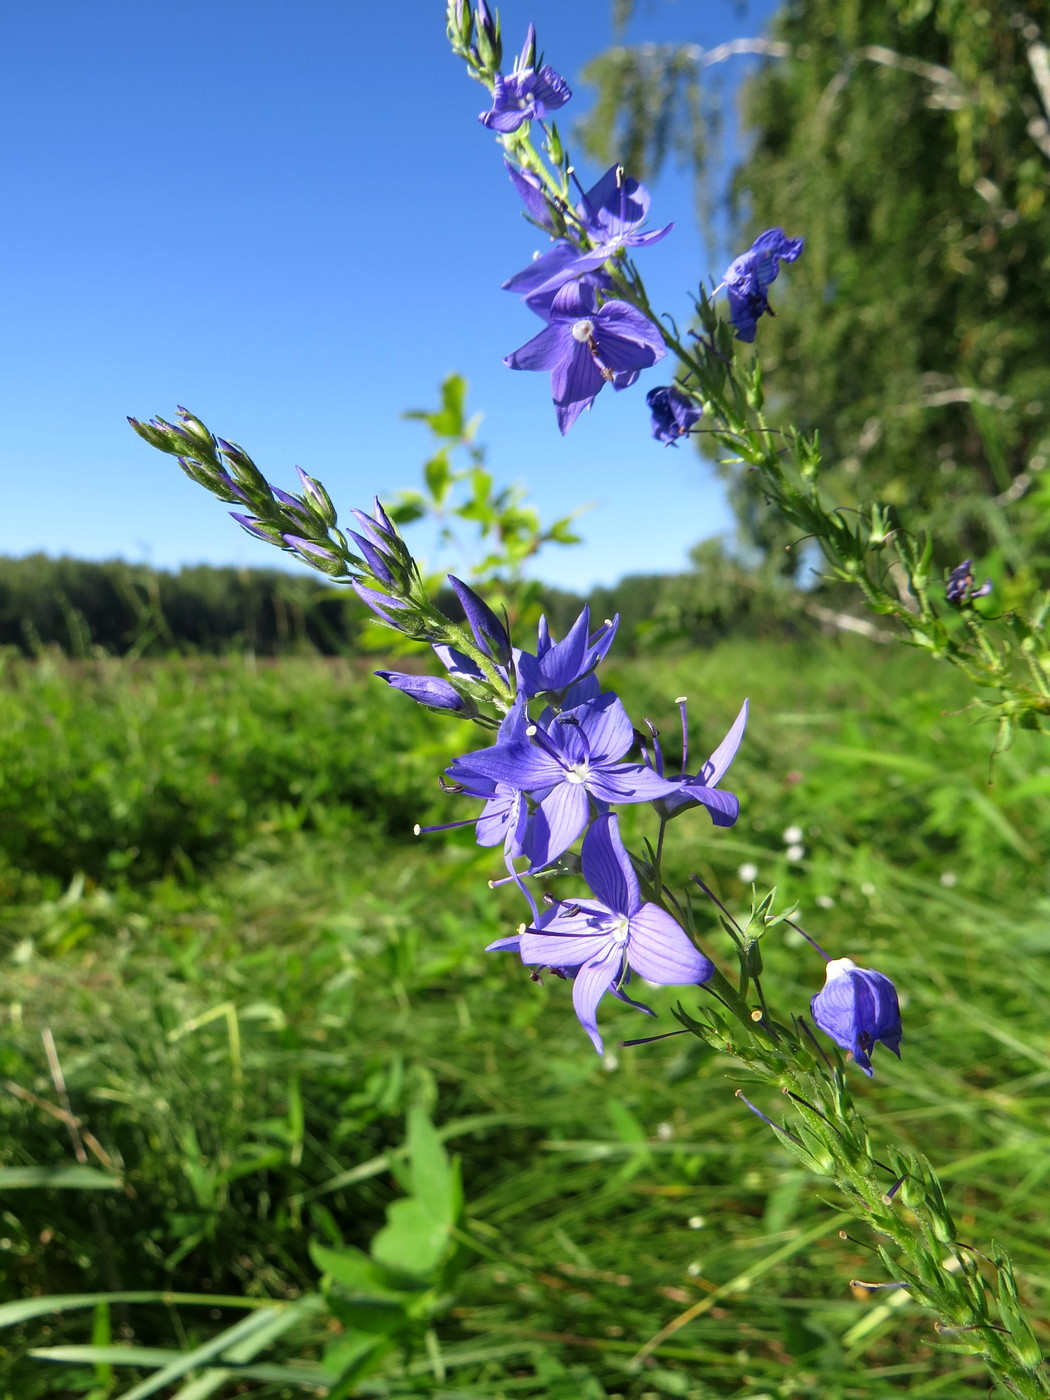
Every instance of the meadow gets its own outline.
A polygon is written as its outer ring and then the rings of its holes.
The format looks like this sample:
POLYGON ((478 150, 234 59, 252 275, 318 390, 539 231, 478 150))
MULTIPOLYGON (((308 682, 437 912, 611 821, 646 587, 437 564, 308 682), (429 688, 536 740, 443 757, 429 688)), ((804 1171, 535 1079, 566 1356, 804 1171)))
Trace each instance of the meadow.
MULTIPOLYGON (((533 983, 516 958, 482 951, 520 918, 517 900, 485 884, 498 870, 467 829, 414 837, 412 826, 466 815, 435 781, 463 738, 370 677, 362 663, 305 656, 277 660, 70 661, 8 659, 0 688, 0 877, 4 955, 2 1094, 0 1394, 7 1399, 230 1394, 472 1397, 849 1397, 986 1395, 984 1371, 935 1336, 903 1294, 870 1293, 850 1282, 884 1278, 863 1223, 809 1177, 736 1097, 732 1065, 687 1036, 595 1056, 557 979, 533 983), (364 1258, 415 1187, 404 1147, 410 1122, 436 1127, 431 1165, 459 1158, 465 1207, 448 1230, 457 1265, 429 1295, 413 1348, 391 1323, 360 1376, 340 1389, 330 1378, 360 1342, 360 1315, 338 1305, 339 1271, 364 1258), (207 1342, 262 1307, 320 1298, 254 1347, 208 1352, 207 1342), (197 1347, 202 1363, 163 1383, 161 1364, 197 1347), (64 1297, 61 1311, 31 1300, 64 1297)), ((673 696, 689 694, 696 749, 717 742, 745 693, 752 699, 751 729, 731 774, 744 811, 736 828, 716 831, 699 812, 671 827, 673 875, 698 872, 733 911, 746 913, 752 877, 799 903, 801 921, 831 952, 889 972, 905 999, 903 1061, 879 1055, 874 1080, 859 1089, 877 1132, 924 1149, 941 1170, 974 1248, 1010 1247, 1030 1302, 1050 1277, 1044 1188, 1050 1048, 1045 1023, 1050 771, 1035 733, 989 761, 995 732, 961 709, 953 681, 921 656, 849 638, 808 643, 726 642, 706 653, 638 659, 603 672, 633 712, 674 731, 673 696)), ((791 933, 765 949, 784 1014, 804 1009, 823 978, 818 958, 791 933)), ((651 1030, 634 1011, 602 1010, 608 1045, 651 1030)), ((707 947, 729 954, 711 909, 707 947)), ((655 990, 663 1030, 676 991, 655 990)))

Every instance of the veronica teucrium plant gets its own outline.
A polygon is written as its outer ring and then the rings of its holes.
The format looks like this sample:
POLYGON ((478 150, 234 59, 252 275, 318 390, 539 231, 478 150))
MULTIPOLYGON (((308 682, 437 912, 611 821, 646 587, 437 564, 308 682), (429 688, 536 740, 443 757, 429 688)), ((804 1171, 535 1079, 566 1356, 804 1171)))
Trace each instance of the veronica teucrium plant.
MULTIPOLYGON (((344 530, 326 488, 301 471, 294 491, 272 485, 245 451, 181 408, 173 420, 130 421, 137 432, 228 506, 242 528, 352 589, 384 628, 429 648, 424 672, 376 671, 408 703, 478 725, 483 732, 441 774, 451 825, 472 827, 479 846, 493 851, 494 879, 520 896, 520 921, 488 943, 490 952, 518 957, 531 974, 562 981, 582 1030, 602 1054, 601 1006, 607 996, 652 1018, 641 983, 682 988, 675 1025, 626 1043, 640 1047, 667 1034, 694 1035, 746 1073, 761 1104, 742 1099, 811 1172, 834 1183, 871 1227, 887 1279, 870 1286, 907 1290, 954 1349, 980 1356, 1007 1391, 1023 1398, 1050 1395, 1037 1341, 1020 1303, 1010 1262, 963 1241, 932 1166, 921 1154, 891 1144, 876 1148, 852 1090, 901 1053, 903 1032, 897 992, 888 973, 824 951, 767 892, 740 923, 695 874, 685 889, 671 889, 663 869, 665 833, 672 820, 728 829, 739 817, 739 798, 723 785, 749 722, 746 699, 736 715, 704 715, 704 727, 720 736, 702 764, 689 758, 687 702, 678 697, 682 752, 669 757, 653 723, 636 724, 615 691, 602 685, 602 664, 615 645, 619 619, 593 619, 586 607, 562 638, 545 621, 515 632, 474 586, 450 577, 462 621, 443 613, 388 509, 352 510, 344 530), (810 1007, 781 1006, 763 979, 762 939, 784 925, 801 933, 814 969, 810 1007), (782 1121, 769 1106, 776 1100, 788 1109, 782 1121)), ((894 539, 919 608, 903 608, 913 639, 956 648, 951 658, 967 669, 970 655, 929 602, 923 550, 878 514, 847 525, 819 497, 817 444, 796 434, 776 435, 763 423, 759 361, 738 362, 733 341, 756 341, 778 275, 804 252, 802 237, 771 228, 730 264, 714 291, 696 296, 697 327, 686 336, 653 313, 633 259, 672 231, 648 226, 650 194, 617 165, 583 189, 550 117, 572 98, 565 80, 540 56, 532 27, 506 72, 499 18, 482 1, 451 0, 447 26, 453 48, 492 98, 479 121, 498 142, 526 215, 549 246, 504 284, 542 324, 506 361, 510 368, 549 372, 556 423, 566 433, 606 386, 629 392, 644 371, 669 355, 678 367, 672 381, 647 391, 655 438, 670 445, 710 424, 716 441, 758 471, 787 517, 816 535, 837 573, 855 578, 876 610, 895 611, 869 557, 894 539)), ((966 611, 979 595, 967 560, 949 580, 949 606, 966 611)))

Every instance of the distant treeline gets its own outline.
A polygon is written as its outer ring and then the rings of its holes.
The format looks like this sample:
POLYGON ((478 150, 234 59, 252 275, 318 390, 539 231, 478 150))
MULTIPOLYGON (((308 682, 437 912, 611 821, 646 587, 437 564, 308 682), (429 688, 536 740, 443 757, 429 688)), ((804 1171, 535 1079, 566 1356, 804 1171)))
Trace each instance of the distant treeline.
MULTIPOLYGON (((247 651, 271 656, 307 649, 330 655, 350 653, 369 613, 349 590, 312 577, 270 569, 199 565, 168 571, 116 560, 97 562, 41 554, 0 559, 0 645, 30 655, 51 646, 77 657, 99 649, 114 656, 247 651)), ((546 589, 542 602, 555 634, 560 636, 588 600, 596 620, 621 613, 620 637, 627 651, 654 645, 692 644, 743 631, 782 629, 796 613, 795 602, 779 589, 776 596, 724 552, 718 541, 707 541, 693 552, 694 571, 677 575, 658 574, 629 576, 612 587, 595 589, 587 601, 574 593, 546 589)), ((450 593, 446 607, 455 615, 455 598, 450 593)))

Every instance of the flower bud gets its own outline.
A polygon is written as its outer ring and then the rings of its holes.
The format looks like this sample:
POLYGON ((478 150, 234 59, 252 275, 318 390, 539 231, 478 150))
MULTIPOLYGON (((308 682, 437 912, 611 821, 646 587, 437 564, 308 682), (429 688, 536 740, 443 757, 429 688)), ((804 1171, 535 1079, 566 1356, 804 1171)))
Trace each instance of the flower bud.
POLYGON ((334 577, 338 577, 346 573, 345 565, 332 551, 306 538, 285 532, 281 537, 285 545, 298 554, 307 563, 321 571, 334 577))
POLYGON ((440 678, 380 670, 373 673, 427 708, 457 713, 466 719, 477 713, 476 706, 470 700, 463 696, 447 681, 440 678))
POLYGON ((486 603, 470 588, 456 577, 449 575, 449 582, 456 594, 478 646, 489 658, 501 665, 508 665, 512 654, 510 639, 506 629, 486 603))
POLYGON ((502 60, 502 46, 499 31, 498 17, 494 19, 489 10, 485 0, 478 0, 475 14, 477 47, 482 66, 493 73, 500 68, 502 60))
POLYGON ((337 513, 333 503, 326 490, 320 482, 310 476, 297 466, 296 470, 303 490, 303 498, 308 505, 327 527, 331 528, 337 524, 337 513))
POLYGON ((214 436, 198 418, 183 407, 177 406, 177 415, 180 421, 180 429, 196 440, 209 456, 214 456, 216 452, 216 441, 214 436))
POLYGON ((815 1023, 838 1045, 849 1052, 866 1075, 872 1076, 870 1053, 879 1040, 899 1057, 902 1032, 898 999, 892 981, 879 972, 857 968, 850 958, 831 959, 827 966, 825 987, 811 999, 811 1010, 815 1023))

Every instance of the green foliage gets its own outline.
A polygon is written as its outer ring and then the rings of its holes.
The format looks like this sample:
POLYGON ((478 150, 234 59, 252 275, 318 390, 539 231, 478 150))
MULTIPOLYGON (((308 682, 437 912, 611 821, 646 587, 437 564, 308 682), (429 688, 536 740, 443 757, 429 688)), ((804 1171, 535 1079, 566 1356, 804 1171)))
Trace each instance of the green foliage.
MULTIPOLYGON (((580 542, 571 525, 585 507, 544 527, 535 508, 526 504, 526 491, 520 484, 496 488, 492 474, 486 467, 486 449, 475 441, 482 415, 467 418, 465 379, 453 373, 441 385, 442 406, 437 411, 411 410, 403 416, 426 424, 435 442, 435 451, 424 467, 424 491, 399 491, 388 509, 399 525, 427 517, 439 523, 439 546, 455 555, 457 572, 463 568, 462 559, 467 558, 469 579, 484 586, 489 605, 504 610, 512 626, 528 627, 535 623, 542 609, 542 584, 526 577, 526 569, 547 544, 572 545, 580 542), (455 454, 467 457, 465 467, 452 467, 455 454), (464 528, 475 538, 463 537, 464 528)), ((432 591, 441 585, 439 576, 429 580, 432 591)), ((389 647, 388 633, 378 640, 389 647)))
POLYGON ((264 655, 315 648, 327 652, 343 649, 353 636, 365 609, 354 599, 328 597, 311 578, 275 570, 196 565, 170 572, 117 560, 96 562, 36 554, 18 558, 0 558, 0 645, 32 654, 47 646, 59 646, 69 655, 85 658, 100 650, 112 655, 151 655, 172 653, 222 653, 237 649, 264 655))
MULTIPOLYGON (((826 1395, 851 1400, 988 1394, 983 1376, 946 1351, 907 1301, 849 1291, 848 1280, 886 1278, 859 1219, 825 1204, 793 1157, 738 1102, 724 1062, 687 1036, 598 1059, 575 1023, 564 982, 532 983, 515 958, 480 951, 519 918, 519 900, 483 885, 499 864, 464 831, 415 838, 354 821, 339 797, 321 790, 309 818, 233 820, 229 856, 200 863, 194 882, 107 872, 40 899, 56 883, 24 857, 0 924, 5 976, 1 1169, 64 1171, 80 1166, 40 1037, 50 1027, 88 1168, 120 1183, 118 1190, 21 1188, 3 1193, 0 1396, 118 1396, 181 1364, 180 1385, 301 1396, 372 1338, 371 1370, 345 1393, 364 1396, 579 1397, 826 1395), (250 1337, 231 1336, 247 1315, 266 1314, 250 1337), (462 1214, 451 1153, 462 1159, 462 1214), (330 1304, 312 1312, 325 1274, 330 1304)), ((671 825, 664 866, 676 884, 695 870, 742 921, 750 905, 751 864, 824 946, 890 973, 906 994, 904 1062, 876 1058, 876 1081, 859 1085, 885 1140, 937 1163, 965 1244, 1014 1256, 999 1304, 1007 1317, 1030 1305, 1046 1269, 1045 935, 1050 789, 1037 735, 1021 734, 987 783, 987 737, 961 717, 951 681, 922 656, 886 651, 873 672, 870 642, 810 646, 732 643, 695 656, 649 656, 607 675, 634 714, 653 717, 673 753, 674 695, 691 694, 691 752, 708 753, 746 691, 752 698, 752 726, 732 772, 745 809, 736 829, 716 832, 699 813, 671 825), (786 826, 802 827, 804 854, 788 854, 786 826)), ((65 691, 88 697, 21 741, 43 776, 56 743, 96 753, 112 740, 135 690, 161 697, 168 741, 186 742, 210 714, 274 716, 279 692, 296 701, 283 715, 284 760, 309 788, 333 768, 316 739, 352 715, 361 785, 426 788, 448 751, 429 717, 346 667, 291 660, 270 668, 179 663, 15 668, 7 704, 46 714, 65 691)), ((823 973, 818 958, 777 925, 761 938, 766 984, 777 988, 777 1015, 804 1010, 823 973)), ((659 1023, 609 1008, 608 1040, 672 1028, 675 991, 656 990, 659 1023)), ((253 767, 233 741, 211 754, 221 783, 255 806, 253 767)), ((697 898, 693 916, 723 965, 734 956, 709 904, 697 898)), ((437 820, 465 815, 461 799, 436 797, 437 820)), ((27 819, 48 799, 42 775, 22 807, 27 819)), ((146 844, 129 817, 124 839, 146 844)), ((164 736, 139 728, 145 748, 164 736)))
POLYGON ((434 773, 452 738, 435 734, 429 716, 410 704, 376 708, 371 677, 353 665, 313 657, 275 670, 240 659, 201 661, 172 666, 49 658, 38 665, 10 660, 0 679, 0 882, 10 890, 30 875, 47 875, 64 887, 76 879, 148 881, 177 872, 184 878, 210 870, 260 832, 300 830, 406 832, 426 815, 434 773), (86 709, 94 716, 90 725, 78 721, 86 709))
MULTIPOLYGON (((952 0, 795 0, 778 11, 770 37, 705 53, 692 46, 616 48, 591 65, 600 100, 586 127, 590 145, 612 144, 638 174, 656 169, 675 146, 689 155, 708 204, 715 198, 707 146, 720 99, 714 76, 736 52, 765 53, 761 69, 745 83, 743 106, 747 156, 736 171, 733 245, 740 249, 763 227, 782 226, 807 238, 806 254, 792 269, 789 290, 774 295, 777 321, 761 328, 775 422, 821 433, 830 496, 847 508, 874 497, 907 510, 910 529, 935 528, 942 539, 939 566, 998 549, 1011 571, 1044 554, 1047 530, 1040 474, 1050 456, 1050 385, 1045 356, 1048 146, 1037 27, 1007 6, 979 6, 952 0)), ((734 500, 748 541, 776 554, 786 536, 754 476, 732 474, 734 500)))

